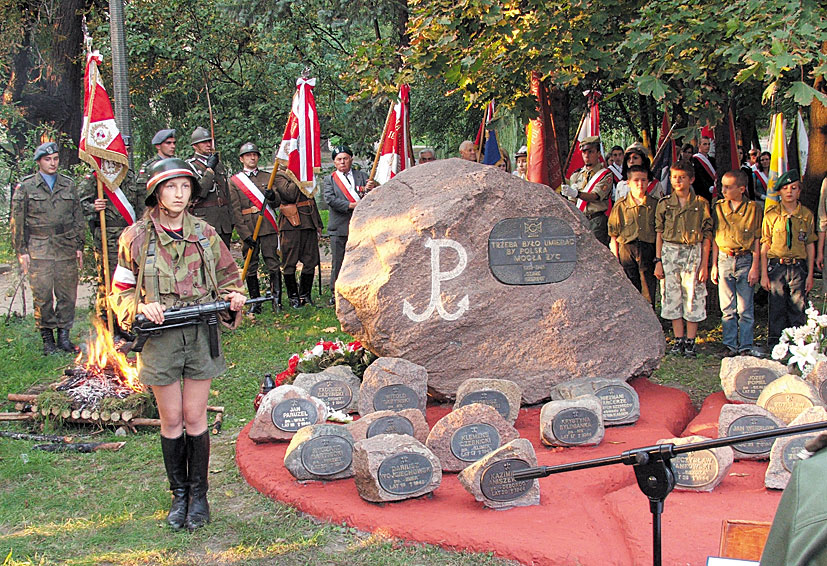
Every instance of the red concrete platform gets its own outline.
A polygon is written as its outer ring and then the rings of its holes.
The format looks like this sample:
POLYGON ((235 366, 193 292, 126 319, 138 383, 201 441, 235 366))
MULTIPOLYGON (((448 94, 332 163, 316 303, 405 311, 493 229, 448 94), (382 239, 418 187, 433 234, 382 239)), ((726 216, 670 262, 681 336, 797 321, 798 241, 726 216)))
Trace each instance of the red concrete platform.
MULTIPOLYGON (((442 484, 430 497, 382 505, 367 503, 358 496, 353 480, 299 483, 284 468, 283 459, 287 444, 256 445, 248 438, 250 424, 239 433, 236 460, 244 477, 256 490, 318 518, 404 539, 477 552, 489 552, 530 565, 571 565, 632 566, 651 564, 651 523, 648 500, 638 489, 631 466, 615 465, 540 478, 541 505, 501 511, 487 510, 460 486, 455 474, 444 474, 442 484)), ((723 519, 771 521, 781 494, 763 489, 766 462, 736 462, 725 481, 712 493, 673 492, 666 500, 663 518, 663 565, 704 566, 707 556, 717 555, 723 519)), ((521 409, 516 425, 522 437, 530 440, 535 447, 540 465, 552 465, 617 455, 628 449, 650 445, 660 438, 680 436, 697 415, 685 393, 640 379, 632 382, 641 399, 641 418, 634 426, 607 428, 603 443, 599 447, 559 449, 544 448, 539 439, 539 406, 521 409)), ((451 409, 449 405, 436 405, 427 409, 427 420, 431 426, 451 409)), ((712 408, 720 398, 713 395, 698 417, 712 417, 712 408)), ((696 426, 708 433, 712 427, 696 426)))

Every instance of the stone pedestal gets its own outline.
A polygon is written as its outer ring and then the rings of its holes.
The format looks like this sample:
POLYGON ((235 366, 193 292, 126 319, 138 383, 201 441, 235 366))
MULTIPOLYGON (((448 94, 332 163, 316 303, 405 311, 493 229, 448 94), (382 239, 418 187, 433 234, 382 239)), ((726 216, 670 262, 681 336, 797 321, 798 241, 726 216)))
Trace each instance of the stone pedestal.
POLYGON ((359 396, 359 415, 364 416, 376 411, 386 410, 399 411, 412 408, 420 410, 424 418, 427 400, 427 392, 428 374, 424 367, 400 358, 391 358, 387 357, 377 359, 365 370, 359 396))
POLYGON ((425 444, 429 431, 429 426, 419 409, 405 409, 400 411, 376 411, 358 419, 347 425, 355 441, 361 440, 382 434, 408 434, 425 444))
POLYGON ((433 453, 424 445, 411 436, 385 434, 356 442, 354 446, 354 458, 353 467, 356 486, 360 497, 368 501, 378 503, 404 500, 428 494, 437 489, 441 483, 442 475, 439 461, 433 453))
POLYGON ((766 409, 786 424, 790 423, 804 411, 810 408, 824 406, 813 386, 801 378, 791 374, 787 374, 775 380, 765 387, 758 398, 757 405, 766 409))
POLYGON ((262 399, 249 435, 254 442, 259 443, 289 441, 297 431, 306 426, 325 423, 327 418, 327 408, 322 401, 311 396, 303 389, 290 385, 282 385, 272 390, 262 399))
POLYGON ((771 382, 788 373, 785 365, 776 361, 747 356, 735 356, 722 359, 719 374, 722 388, 728 400, 738 402, 755 404, 764 388, 771 382))
POLYGON ((540 414, 540 434, 542 443, 551 446, 574 446, 597 445, 602 441, 605 432, 602 415, 602 405, 595 395, 586 395, 570 400, 552 401, 544 405, 540 414))
POLYGON ((486 507, 494 509, 508 509, 513 507, 539 505, 540 501, 540 489, 538 479, 514 481, 513 475, 515 471, 537 466, 536 454, 530 440, 517 438, 465 468, 458 476, 459 481, 467 491, 486 507))
POLYGON ((522 392, 519 386, 511 380, 501 379, 470 378, 464 381, 457 391, 454 409, 473 403, 480 403, 492 406, 512 425, 516 422, 521 404, 522 392))
POLYGON ((299 430, 293 437, 285 453, 284 464, 288 471, 298 480, 318 480, 329 481, 352 477, 353 438, 346 427, 332 424, 320 424, 305 427, 299 430))

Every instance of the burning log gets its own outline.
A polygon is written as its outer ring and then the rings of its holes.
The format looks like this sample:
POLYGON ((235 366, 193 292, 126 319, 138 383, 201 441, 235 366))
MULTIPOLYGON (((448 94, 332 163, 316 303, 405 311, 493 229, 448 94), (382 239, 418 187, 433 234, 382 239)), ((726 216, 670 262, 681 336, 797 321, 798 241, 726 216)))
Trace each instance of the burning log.
POLYGON ((124 442, 113 442, 109 443, 60 443, 35 445, 32 449, 50 452, 71 452, 90 453, 103 450, 110 451, 119 451, 126 443, 124 442))

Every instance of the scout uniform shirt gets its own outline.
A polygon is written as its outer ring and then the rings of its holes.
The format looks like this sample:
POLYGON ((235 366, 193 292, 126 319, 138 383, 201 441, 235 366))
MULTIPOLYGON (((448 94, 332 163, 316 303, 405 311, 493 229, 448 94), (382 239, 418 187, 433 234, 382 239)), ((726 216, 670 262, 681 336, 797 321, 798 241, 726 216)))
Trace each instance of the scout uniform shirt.
MULTIPOLYGON (((582 212, 589 218, 597 214, 595 213, 607 211, 609 204, 608 198, 611 193, 613 182, 613 178, 610 171, 607 170, 607 174, 598 182, 590 192, 599 195, 600 199, 594 202, 588 201, 585 208, 582 212)), ((570 181, 571 185, 577 187, 579 191, 585 192, 589 182, 594 176, 599 175, 605 168, 600 162, 591 168, 585 166, 572 174, 570 181)))
POLYGON ((693 245, 699 243, 705 238, 712 240, 712 222, 707 201, 696 195, 691 189, 689 197, 685 206, 681 207, 677 193, 673 192, 670 196, 661 199, 658 204, 655 217, 655 232, 662 232, 662 237, 665 242, 680 244, 693 245))
POLYGON ((726 255, 735 256, 748 252, 752 252, 755 240, 761 238, 762 212, 755 202, 745 199, 738 203, 736 210, 732 210, 729 202, 724 199, 719 199, 714 203, 712 217, 716 243, 720 251, 726 255))
POLYGON ((763 223, 761 243, 769 246, 767 257, 775 259, 807 259, 806 244, 817 242, 817 236, 814 231, 814 218, 811 212, 799 203, 793 213, 787 213, 782 204, 778 203, 770 207, 766 212, 763 223))
POLYGON ((650 195, 645 195, 642 203, 637 205, 630 194, 628 194, 616 202, 610 214, 608 224, 608 232, 610 236, 615 238, 620 244, 628 244, 636 240, 649 243, 655 243, 656 239, 655 224, 655 214, 658 201, 650 195))

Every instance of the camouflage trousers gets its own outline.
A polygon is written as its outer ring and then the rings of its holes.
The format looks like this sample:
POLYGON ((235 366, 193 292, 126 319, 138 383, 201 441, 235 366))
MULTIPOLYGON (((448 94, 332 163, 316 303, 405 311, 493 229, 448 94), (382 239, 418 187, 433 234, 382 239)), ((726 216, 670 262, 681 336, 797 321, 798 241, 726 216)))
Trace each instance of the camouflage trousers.
POLYGON ((689 322, 699 322, 706 319, 706 299, 707 293, 706 284, 697 281, 697 273, 701 261, 702 243, 692 245, 678 244, 664 241, 662 249, 662 262, 664 273, 664 279, 660 282, 662 302, 661 316, 668 320, 683 319, 689 322))
POLYGON ((63 260, 31 260, 29 272, 30 284, 32 290, 35 324, 38 329, 72 328, 75 314, 75 304, 77 297, 78 275, 77 258, 63 260))

